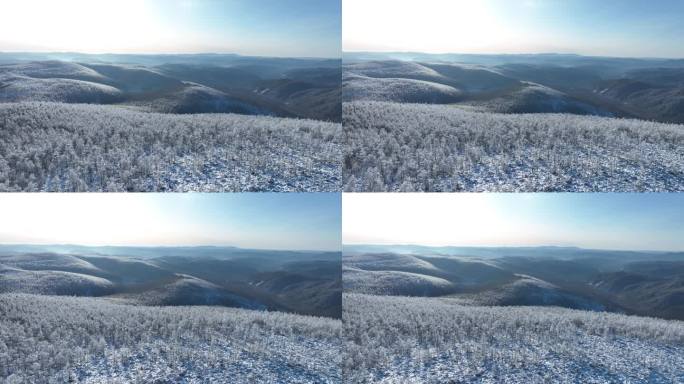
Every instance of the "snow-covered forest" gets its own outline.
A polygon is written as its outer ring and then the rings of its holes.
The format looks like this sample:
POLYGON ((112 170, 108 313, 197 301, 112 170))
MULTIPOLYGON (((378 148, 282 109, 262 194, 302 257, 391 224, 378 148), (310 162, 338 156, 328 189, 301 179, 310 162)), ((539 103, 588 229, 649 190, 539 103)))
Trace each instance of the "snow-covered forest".
POLYGON ((7 191, 338 191, 341 183, 342 125, 311 120, 229 114, 175 115, 139 112, 114 106, 29 102, 0 104, 0 190, 7 191))
POLYGON ((341 64, 339 59, 297 59, 220 55, 100 55, 56 53, 15 54, 0 52, 0 191, 305 191, 310 192, 337 191, 341 189, 341 64))
POLYGON ((549 307, 494 307, 466 306, 447 298, 421 298, 378 296, 345 293, 343 297, 344 381, 350 383, 443 383, 447 382, 490 383, 496 382, 519 383, 675 383, 684 381, 684 322, 601 312, 595 312, 549 307))
POLYGON ((409 79, 397 79, 375 78, 350 73, 344 75, 343 92, 343 97, 344 101, 355 101, 364 100, 387 101, 411 103, 431 102, 434 103, 444 103, 456 101, 461 97, 461 92, 457 89, 450 86, 421 80, 409 79))
POLYGON ((344 168, 344 191, 350 191, 574 191, 684 191, 684 126, 635 120, 564 114, 502 114, 466 111, 457 107, 365 101, 344 103, 343 112, 345 141, 344 168))
POLYGON ((415 273, 399 271, 367 271, 358 268, 343 266, 343 283, 345 292, 353 292, 382 295, 432 296, 437 296, 449 293, 453 290, 453 285, 447 280, 437 277, 415 273))
POLYGON ((339 320, 282 313, 211 307, 148 307, 120 304, 110 299, 45 296, 0 293, 0 382, 9 384, 30 383, 214 383, 341 383, 341 324, 339 320))

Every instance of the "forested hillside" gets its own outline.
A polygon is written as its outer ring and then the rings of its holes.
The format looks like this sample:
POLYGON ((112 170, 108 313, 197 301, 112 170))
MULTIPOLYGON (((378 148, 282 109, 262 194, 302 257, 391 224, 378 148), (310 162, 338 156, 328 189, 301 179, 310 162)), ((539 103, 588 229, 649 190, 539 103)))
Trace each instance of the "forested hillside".
POLYGON ((28 383, 194 383, 252 383, 256 382, 341 383, 341 322, 337 320, 281 313, 210 307, 147 307, 119 304, 105 299, 40 296, 21 294, 0 294, 0 382, 11 384, 28 383))
POLYGON ((360 101, 344 103, 345 146, 344 165, 344 191, 512 191, 523 192, 546 191, 684 191, 684 126, 644 121, 564 114, 502 114, 468 111, 451 106, 360 101))
POLYGON ((227 55, 102 55, 55 53, 14 54, 0 52, 0 102, 46 101, 72 103, 109 104, 132 106, 151 112, 190 114, 197 113, 232 113, 304 118, 337 122, 341 120, 340 101, 341 70, 339 59, 289 59, 227 55))
POLYGON ((341 183, 342 132, 339 124, 309 120, 227 114, 181 115, 147 113, 113 106, 29 102, 0 104, 0 190, 7 191, 338 191, 341 183))
POLYGON ((190 247, 186 248, 164 247, 147 247, 139 254, 136 248, 114 247, 110 249, 116 255, 103 255, 97 247, 80 247, 79 252, 23 252, 0 244, 0 293, 19 293, 72 296, 107 297, 122 303, 151 306, 221 306, 278 311, 318 316, 341 317, 342 276, 340 254, 336 252, 323 252, 256 250, 227 247, 190 247))
POLYGON ((614 383, 677 383, 684 379, 684 322, 548 307, 494 307, 464 306, 451 299, 374 296, 358 294, 344 294, 344 380, 349 383, 436 383, 457 382, 480 383, 504 382, 513 383, 614 383))
POLYGON ((557 306, 572 309, 603 311, 684 321, 684 253, 678 252, 592 250, 573 247, 454 247, 355 245, 345 247, 342 270, 345 293, 355 293, 398 296, 446 297, 463 304, 485 306, 557 306))

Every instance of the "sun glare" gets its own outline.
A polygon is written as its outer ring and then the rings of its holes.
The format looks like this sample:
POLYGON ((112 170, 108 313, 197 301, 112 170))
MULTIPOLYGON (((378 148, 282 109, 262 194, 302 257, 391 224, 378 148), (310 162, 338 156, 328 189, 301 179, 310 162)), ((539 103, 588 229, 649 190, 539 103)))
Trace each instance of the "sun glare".
POLYGON ((182 228, 155 205, 153 199, 140 195, 116 194, 60 194, 54 195, 10 194, 0 199, 0 209, 3 213, 3 218, 0 222, 0 242, 19 243, 74 243, 86 245, 143 244, 163 244, 173 241, 185 240, 182 228))
POLYGON ((344 0, 343 5, 343 49, 347 51, 378 50, 414 51, 434 53, 480 51, 489 49, 496 50, 515 37, 513 31, 507 30, 487 1, 473 0, 425 0, 418 3, 410 0, 377 0, 373 1, 355 0, 344 0))
POLYGON ((73 51, 90 53, 155 51, 171 42, 174 38, 172 30, 162 23, 153 6, 144 0, 93 1, 89 0, 69 0, 55 1, 33 0, 4 0, 0 5, 0 12, 3 16, 3 21, 0 25, 0 38, 0 42, 12 44, 23 47, 32 47, 32 50, 73 51), (10 36, 12 41, 5 42, 10 36))
MULTIPOLYGON (((458 198, 447 198, 438 194, 405 194, 344 194, 343 199, 343 243, 348 244, 403 244, 408 243, 428 245, 491 245, 493 241, 498 240, 514 243, 529 240, 529 236, 521 236, 520 229, 526 226, 525 222, 512 223, 509 218, 501 214, 496 203, 486 195, 470 194, 459 194, 458 198)), ((523 229, 523 233, 533 233, 523 229)))

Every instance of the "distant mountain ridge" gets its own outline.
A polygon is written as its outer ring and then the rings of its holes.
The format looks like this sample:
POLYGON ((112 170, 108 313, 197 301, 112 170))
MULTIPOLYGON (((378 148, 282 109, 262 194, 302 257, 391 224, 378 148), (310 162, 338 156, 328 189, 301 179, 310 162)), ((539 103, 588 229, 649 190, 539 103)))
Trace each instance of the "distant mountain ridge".
POLYGON ((455 254, 479 256, 485 256, 490 255, 501 256, 501 254, 512 255, 519 253, 527 255, 531 252, 539 251, 543 252, 552 251, 559 254, 567 252, 575 254, 579 251, 587 253, 598 252, 605 254, 623 255, 664 254, 671 254, 677 257, 681 256, 684 257, 684 251, 624 250, 598 249, 583 248, 576 246, 557 246, 553 245, 531 246, 431 246, 411 244, 343 244, 343 252, 347 253, 352 252, 385 252, 406 253, 434 253, 455 254))
POLYGON ((560 54, 522 54, 498 55, 350 52, 343 55, 344 87, 349 88, 344 101, 371 100, 455 105, 484 111, 508 113, 564 113, 635 118, 670 123, 684 124, 684 59, 652 59, 600 57, 560 54), (389 77, 397 82, 409 79, 427 80, 437 85, 453 87, 461 92, 458 97, 442 98, 436 90, 434 95, 414 91, 410 97, 397 98, 395 90, 387 84, 389 77), (364 85, 352 75, 363 75, 373 79, 384 79, 384 83, 371 84, 367 79, 364 85), (373 91, 366 90, 362 93, 354 90, 363 86, 367 88, 373 87, 373 91))
POLYGON ((267 252, 287 254, 293 253, 300 254, 318 254, 325 253, 336 254, 340 251, 312 250, 276 250, 245 248, 235 246, 223 245, 172 246, 92 246, 72 244, 0 244, 0 254, 15 252, 29 252, 76 253, 92 253, 102 255, 119 255, 123 254, 131 256, 148 256, 152 257, 156 255, 175 256, 189 256, 198 251, 202 253, 213 253, 214 255, 229 254, 233 254, 237 252, 267 252))
POLYGON ((684 252, 591 250, 573 247, 434 247, 411 245, 345 245, 343 252, 343 277, 346 291, 365 294, 446 297, 468 305, 511 306, 533 305, 544 306, 559 306, 568 308, 625 313, 647 316, 684 320, 684 252), (417 274, 411 279, 404 277, 406 273, 417 274), (431 282, 443 282, 432 286, 425 285, 431 282))
POLYGON ((57 53, 0 53, 0 102, 50 101, 72 103, 113 104, 147 111, 182 114, 205 113, 233 113, 253 115, 272 115, 282 117, 295 117, 337 122, 341 121, 341 110, 339 106, 341 76, 340 59, 288 58, 255 57, 234 55, 104 55, 57 53))
POLYGON ((288 251, 243 249, 234 247, 93 247, 68 245, 54 246, 19 245, 15 246, 0 245, 0 293, 26 293, 31 294, 103 297, 119 302, 142 305, 168 306, 189 305, 210 305, 273 310, 339 318, 341 314, 341 256, 339 252, 313 251, 288 251))

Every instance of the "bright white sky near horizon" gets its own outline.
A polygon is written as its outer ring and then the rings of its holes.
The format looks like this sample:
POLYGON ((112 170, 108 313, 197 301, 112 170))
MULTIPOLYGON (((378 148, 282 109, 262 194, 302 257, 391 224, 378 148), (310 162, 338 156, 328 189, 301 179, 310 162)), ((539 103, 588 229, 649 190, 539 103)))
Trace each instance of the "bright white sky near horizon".
POLYGON ((438 246, 569 246, 596 249, 684 251, 684 194, 651 193, 645 194, 579 193, 494 194, 486 193, 444 193, 424 194, 418 193, 374 194, 344 193, 343 198, 343 214, 342 235, 344 244, 406 244, 438 246))
POLYGON ((0 0, 0 51, 27 52, 133 53, 234 53, 246 55, 293 57, 341 57, 341 0, 0 0))
POLYGON ((0 195, 0 244, 47 244, 165 246, 225 245, 261 249, 302 250, 340 250, 341 242, 340 193, 221 193, 217 194, 173 193, 83 193, 46 194, 12 193, 0 195))
POLYGON ((684 1, 678 0, 487 0, 344 0, 342 9, 343 21, 343 51, 450 53, 508 54, 523 53, 569 53, 600 56, 635 57, 661 57, 684 58, 684 45, 681 40, 684 35, 684 1))

